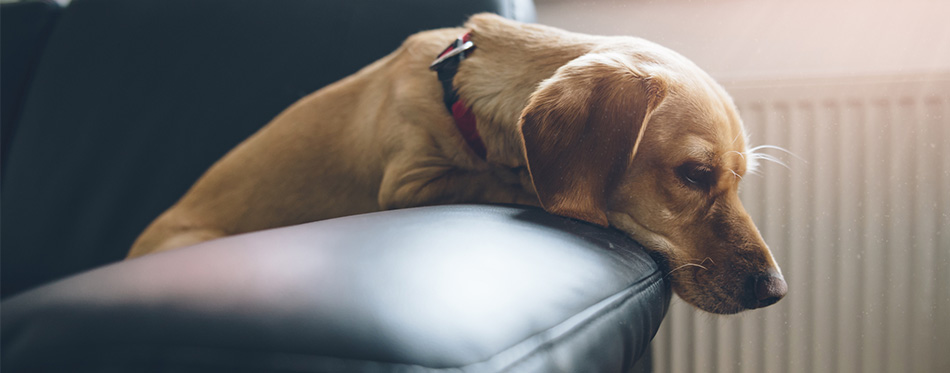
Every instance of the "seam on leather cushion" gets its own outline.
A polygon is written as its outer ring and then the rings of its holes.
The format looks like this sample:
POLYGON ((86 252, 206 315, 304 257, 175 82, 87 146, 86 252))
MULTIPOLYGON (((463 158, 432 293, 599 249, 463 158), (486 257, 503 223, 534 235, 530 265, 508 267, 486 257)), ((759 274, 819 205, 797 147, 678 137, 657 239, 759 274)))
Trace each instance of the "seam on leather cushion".
MULTIPOLYGON (((664 280, 661 273, 658 269, 642 280, 572 316, 563 322, 547 330, 537 334, 497 354, 486 362, 473 364, 463 368, 467 370, 481 364, 488 364, 496 367, 498 371, 507 371, 512 370, 554 347, 558 344, 569 343, 567 341, 578 336, 612 314, 624 310, 623 306, 649 294, 654 294, 654 288, 659 287, 663 284, 664 280)), ((665 315, 668 303, 664 302, 663 311, 659 316, 665 315)), ((473 371, 482 371, 477 368, 473 371)))

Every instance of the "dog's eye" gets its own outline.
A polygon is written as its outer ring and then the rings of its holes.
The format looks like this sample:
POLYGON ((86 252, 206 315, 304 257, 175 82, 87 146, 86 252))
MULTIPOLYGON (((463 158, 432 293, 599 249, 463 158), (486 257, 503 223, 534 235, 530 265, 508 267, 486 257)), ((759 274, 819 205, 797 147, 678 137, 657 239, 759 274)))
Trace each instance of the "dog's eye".
POLYGON ((711 167, 702 164, 694 163, 686 163, 676 168, 676 173, 681 180, 690 185, 704 189, 707 189, 711 186, 713 178, 713 171, 711 167))

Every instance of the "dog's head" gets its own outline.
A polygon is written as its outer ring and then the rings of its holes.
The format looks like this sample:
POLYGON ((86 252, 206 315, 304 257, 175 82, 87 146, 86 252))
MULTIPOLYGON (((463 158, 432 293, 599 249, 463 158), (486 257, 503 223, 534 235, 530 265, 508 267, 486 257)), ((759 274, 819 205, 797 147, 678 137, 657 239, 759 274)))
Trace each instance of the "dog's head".
POLYGON ((752 166, 740 117, 730 98, 711 78, 686 59, 670 51, 636 39, 657 51, 652 53, 611 48, 588 53, 559 68, 553 76, 540 84, 522 114, 520 124, 530 174, 542 206, 549 212, 623 230, 664 260, 676 293, 686 301, 708 312, 729 313, 770 305, 784 296, 787 286, 767 246, 738 198, 739 183, 752 166))

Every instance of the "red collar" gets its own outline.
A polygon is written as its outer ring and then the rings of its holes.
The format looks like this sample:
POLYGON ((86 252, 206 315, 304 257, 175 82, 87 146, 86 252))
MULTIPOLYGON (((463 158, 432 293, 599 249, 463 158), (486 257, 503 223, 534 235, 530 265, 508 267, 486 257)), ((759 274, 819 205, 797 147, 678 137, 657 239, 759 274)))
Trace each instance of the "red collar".
POLYGON ((469 108, 458 96, 457 90, 454 88, 453 81, 460 63, 476 48, 470 38, 470 33, 466 33, 457 39, 438 55, 436 59, 430 66, 430 70, 436 71, 443 88, 443 98, 447 109, 454 117, 456 126, 470 148, 480 157, 484 159, 486 155, 486 149, 476 126, 476 118, 469 108))

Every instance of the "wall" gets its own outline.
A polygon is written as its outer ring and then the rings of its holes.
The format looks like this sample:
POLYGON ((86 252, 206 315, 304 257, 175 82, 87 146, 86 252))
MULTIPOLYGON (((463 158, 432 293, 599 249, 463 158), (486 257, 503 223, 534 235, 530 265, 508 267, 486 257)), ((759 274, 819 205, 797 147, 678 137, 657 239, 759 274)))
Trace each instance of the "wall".
POLYGON ((950 33, 945 14, 950 14, 950 2, 938 0, 910 0, 898 1, 864 0, 801 0, 792 2, 779 0, 655 1, 594 1, 536 0, 539 23, 591 34, 639 36, 671 48, 691 59, 719 80, 758 78, 868 75, 886 73, 925 73, 935 71, 950 71, 950 33))

